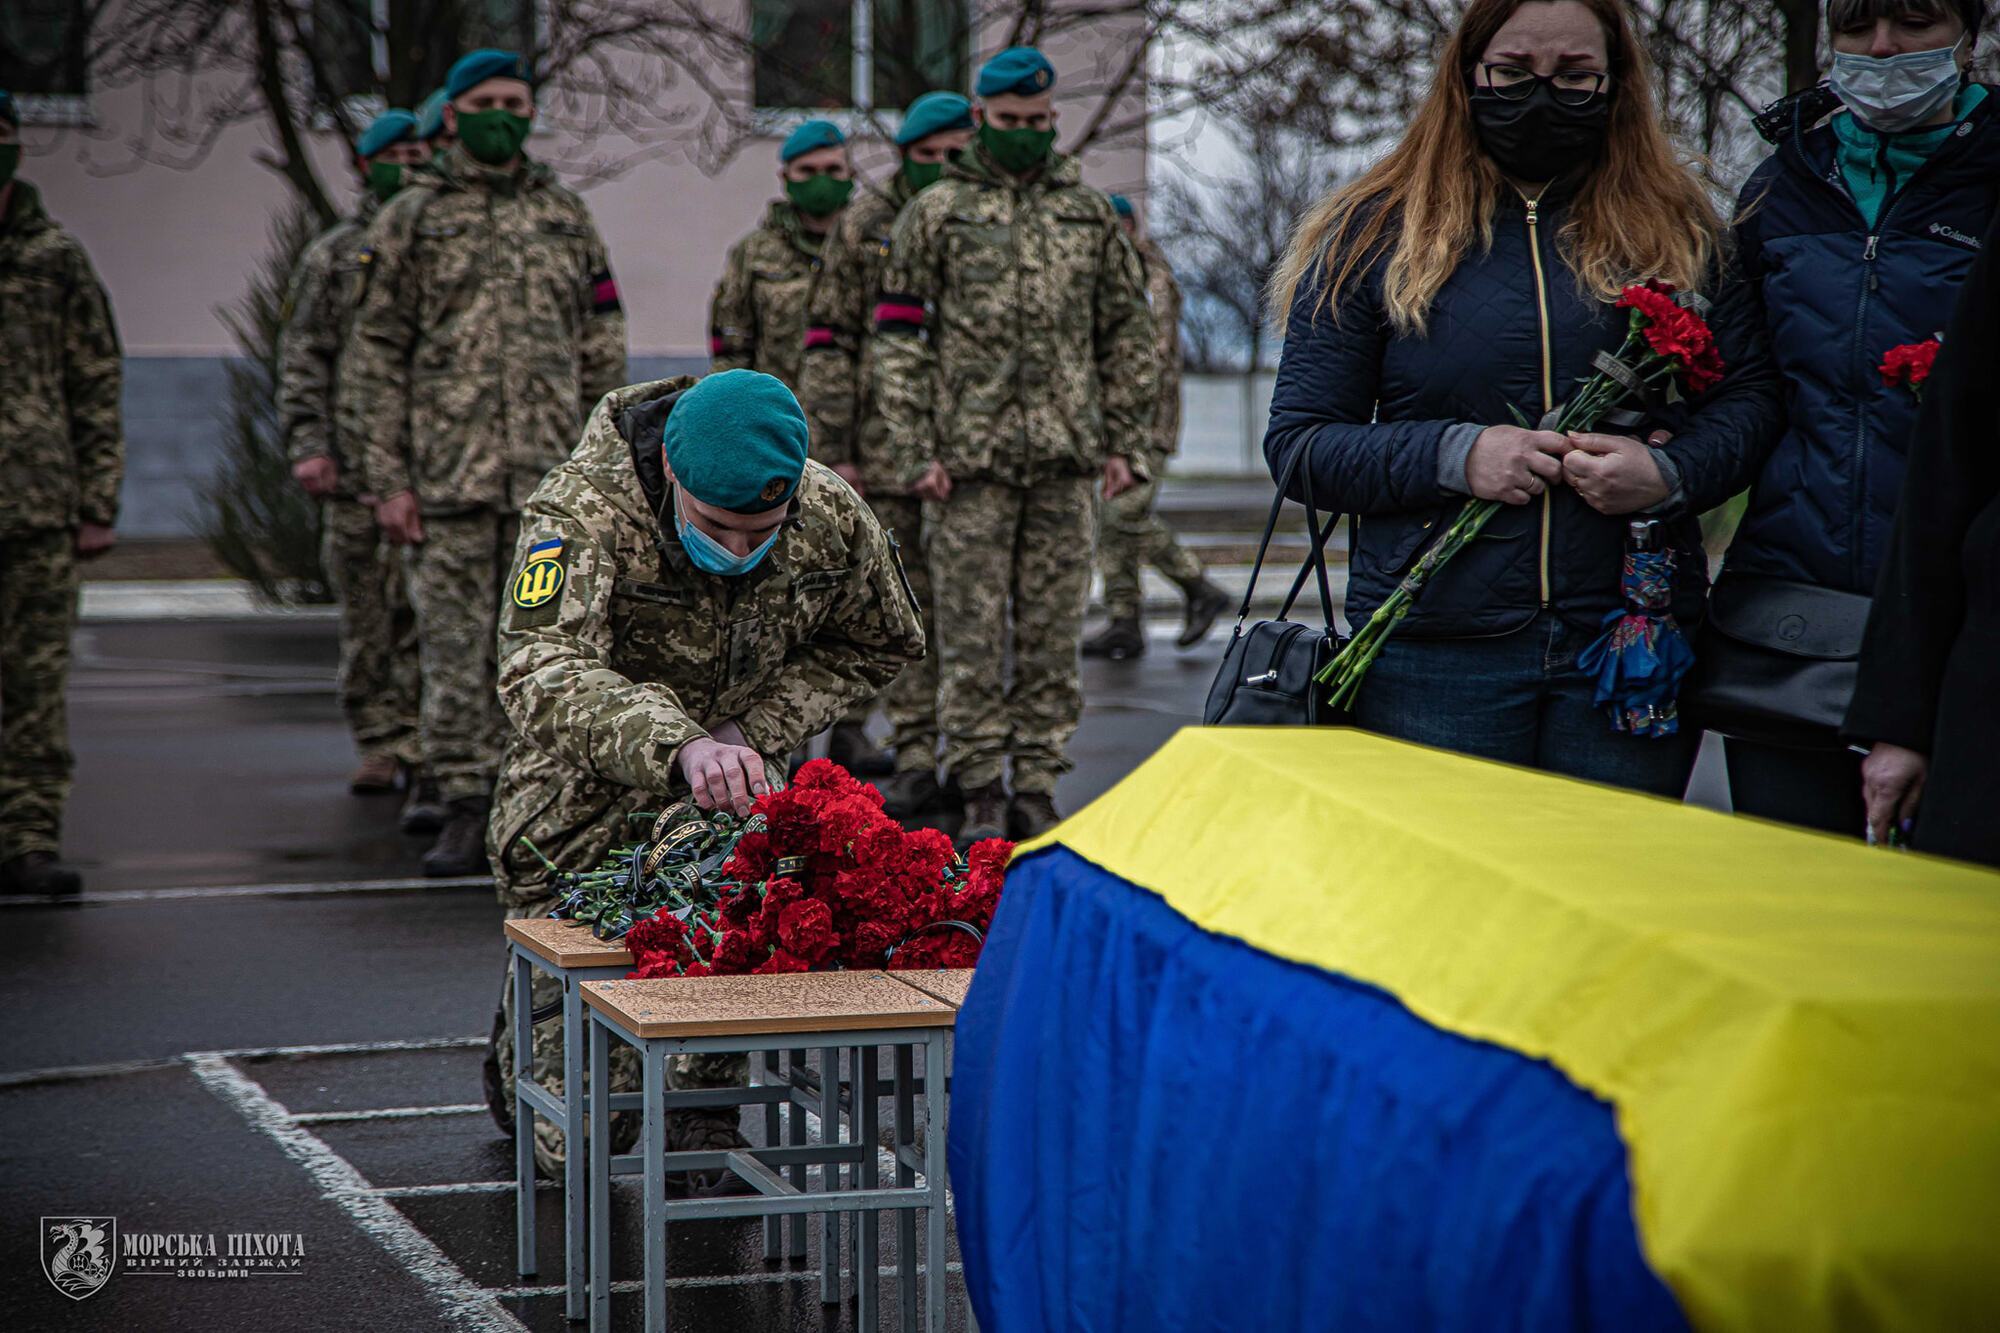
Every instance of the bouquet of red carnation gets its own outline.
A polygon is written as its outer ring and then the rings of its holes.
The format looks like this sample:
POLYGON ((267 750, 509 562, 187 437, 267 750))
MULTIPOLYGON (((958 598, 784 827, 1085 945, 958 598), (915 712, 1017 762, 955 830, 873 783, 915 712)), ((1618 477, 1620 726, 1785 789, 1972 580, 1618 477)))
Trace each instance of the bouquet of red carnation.
MULTIPOLYGON (((1615 354, 1600 352, 1593 362, 1599 373, 1583 383, 1579 393, 1543 421, 1542 428, 1558 432, 1591 431, 1629 400, 1645 400, 1658 391, 1684 386, 1690 394, 1699 394, 1721 382, 1726 369, 1703 313, 1706 303, 1695 293, 1676 293, 1669 283, 1649 282, 1624 288, 1615 306, 1631 311, 1625 339, 1615 354)), ((1502 503, 1474 498, 1465 504, 1457 517, 1359 631, 1314 678, 1333 687, 1329 702, 1337 709, 1349 708, 1366 672, 1425 585, 1467 544, 1477 537, 1502 503)), ((1516 418, 1525 429, 1529 423, 1517 410, 1516 418)))
POLYGON ((1893 387, 1900 385, 1907 387, 1918 400, 1922 399, 1924 388, 1942 344, 1940 336, 1923 341, 1895 346, 1886 351, 1878 369, 1886 386, 1893 387))

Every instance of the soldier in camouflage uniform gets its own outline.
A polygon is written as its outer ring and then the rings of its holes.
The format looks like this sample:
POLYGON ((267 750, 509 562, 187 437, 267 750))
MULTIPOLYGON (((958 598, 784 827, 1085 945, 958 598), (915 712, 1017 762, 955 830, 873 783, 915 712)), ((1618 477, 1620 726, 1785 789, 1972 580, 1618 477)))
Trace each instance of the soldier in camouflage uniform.
POLYGON ((339 358, 362 290, 365 231, 379 207, 400 189, 403 172, 427 158, 412 114, 393 108, 375 119, 356 143, 355 162, 365 190, 354 214, 323 232, 302 254, 289 285, 280 349, 277 405, 295 480, 321 505, 322 561, 341 607, 339 694, 361 762, 349 783, 356 794, 393 791, 400 770, 411 779, 402 824, 407 832, 436 831, 443 819, 434 783, 418 775, 421 758, 417 729, 419 679, 414 618, 404 586, 401 551, 383 540, 374 518, 373 497, 360 485, 359 460, 343 450, 333 424, 339 358))
MULTIPOLYGON (((683 800, 744 812, 769 783, 782 783, 786 755, 853 703, 883 687, 925 650, 921 621, 892 542, 862 502, 829 469, 806 461, 807 422, 790 392, 771 376, 736 370, 697 381, 684 377, 620 389, 596 407, 575 454, 544 481, 523 512, 517 571, 500 631, 500 695, 516 733, 507 752, 491 823, 491 855, 510 916, 545 915, 554 901, 542 855, 562 867, 591 867, 632 834, 631 816, 683 800)), ((734 1112, 677 1115, 669 1133, 676 1149, 741 1145, 734 1112)), ((740 1086, 745 1080, 741 1057, 681 1064, 675 1078, 683 1086, 740 1086)), ((496 1052, 495 1107, 512 1108, 511 1001, 504 998, 496 1052)), ((539 1025, 533 1042, 538 1079, 561 1079, 561 1024, 539 1025)), ((561 1161, 561 1134, 541 1120, 536 1151, 546 1165, 561 1161)), ((553 981, 537 975, 537 1007, 557 997, 553 981)))
POLYGON ((107 298, 82 247, 48 216, 33 185, 14 178, 20 159, 19 120, 12 97, 0 90, 0 892, 33 895, 70 894, 80 889, 80 877, 57 858, 73 760, 68 744, 64 695, 78 598, 77 562, 111 547, 123 467, 120 347, 107 298))
POLYGON ((413 547, 408 576, 417 619, 422 680, 420 724, 424 760, 450 810, 445 826, 423 863, 431 876, 485 872, 484 828, 506 728, 495 694, 494 635, 522 505, 549 469, 565 457, 591 407, 625 378, 625 321, 602 243, 585 205, 546 168, 520 155, 534 109, 525 61, 513 53, 486 51, 463 57, 448 77, 445 119, 460 140, 380 211, 368 231, 366 288, 343 356, 338 397, 340 438, 359 441, 366 484, 378 498, 377 519, 391 542, 413 547))
POLYGON ((922 498, 939 636, 939 718, 946 771, 967 793, 961 840, 1000 835, 1009 824, 1006 771, 1011 761, 1015 831, 1033 833, 1057 821, 1053 795, 1082 706, 1077 655, 1089 575, 1096 487, 1109 499, 1131 487, 1153 445, 1158 386, 1154 332, 1139 261, 1104 194, 1083 184, 1076 160, 1053 152, 1052 68, 1033 48, 1010 48, 981 69, 977 135, 939 182, 913 199, 896 222, 873 346, 875 389, 899 480, 922 498))
POLYGON ((1182 360, 1179 341, 1180 290, 1165 256, 1151 238, 1139 236, 1131 202, 1122 195, 1112 196, 1113 205, 1144 266, 1150 305, 1156 326, 1161 377, 1155 444, 1147 459, 1149 478, 1104 506, 1099 532, 1098 559, 1109 626, 1082 645, 1083 656, 1122 660, 1141 656, 1147 647, 1142 628, 1141 569, 1149 563, 1182 591, 1185 601, 1183 626, 1177 645, 1185 649, 1200 642, 1229 603, 1225 593, 1208 581, 1201 559, 1180 544, 1153 510, 1167 461, 1179 445, 1182 360))
MULTIPOLYGON (((894 220, 911 197, 940 178, 945 161, 969 141, 973 129, 969 101, 957 93, 933 92, 913 101, 895 138, 903 162, 884 188, 868 191, 846 209, 826 251, 825 266, 812 293, 805 336, 802 400, 811 424, 815 455, 842 473, 867 500, 880 523, 913 550, 921 552, 922 502, 901 485, 886 447, 886 427, 871 393, 868 333, 880 298, 894 220)), ((913 663, 879 699, 890 726, 895 773, 883 786, 888 811, 901 820, 950 812, 938 776, 935 658, 913 663)), ((926 613, 926 629, 934 635, 927 565, 919 553, 910 567, 913 588, 926 613)), ((865 721, 866 705, 848 723, 865 721)))

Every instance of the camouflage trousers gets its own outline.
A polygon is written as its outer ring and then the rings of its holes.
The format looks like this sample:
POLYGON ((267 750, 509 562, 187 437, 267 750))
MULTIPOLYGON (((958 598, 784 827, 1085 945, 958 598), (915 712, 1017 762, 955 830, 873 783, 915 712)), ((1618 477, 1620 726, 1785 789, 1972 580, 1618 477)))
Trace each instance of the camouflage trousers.
POLYGON ((63 807, 69 790, 73 759, 67 740, 65 690, 77 613, 78 583, 73 530, 64 528, 0 536, 0 860, 36 851, 56 852, 59 848, 63 807))
POLYGON ((423 762, 446 801, 491 794, 508 730, 497 696, 496 642, 500 602, 514 558, 519 516, 482 509, 463 514, 424 517, 425 542, 413 548, 408 568, 410 594, 416 614, 421 678, 419 714, 423 762))
POLYGON ((322 562, 340 604, 339 698, 357 749, 364 755, 384 752, 411 766, 421 761, 418 731, 419 668, 415 620, 405 586, 402 552, 382 540, 371 508, 351 498, 332 498, 322 506, 322 562))
POLYGON ((1179 544, 1154 510, 1160 483, 1156 477, 1104 504, 1098 540, 1098 567, 1103 579, 1103 603, 1111 620, 1138 620, 1142 612, 1141 570, 1148 564, 1190 595, 1199 586, 1206 572, 1200 558, 1179 544))
MULTIPOLYGON (((938 736, 937 707, 937 656, 930 651, 920 660, 909 664, 878 698, 891 728, 889 747, 894 751, 898 771, 928 770, 936 768, 938 736)), ((923 615, 927 643, 937 642, 931 580, 924 553, 923 502, 914 496, 870 495, 867 500, 879 521, 900 546, 906 575, 923 615)), ((866 717, 865 705, 859 716, 866 717)))
MULTIPOLYGON (((531 971, 531 999, 535 1010, 552 1015, 532 1026, 533 1078, 559 1096, 563 1092, 564 1044, 561 1013, 562 989, 557 979, 538 969, 531 971)), ((668 1086, 679 1089, 744 1086, 749 1081, 747 1056, 739 1054, 687 1054, 668 1061, 668 1086)), ((514 1026, 515 1019, 510 967, 503 978, 502 999, 493 1037, 502 1099, 511 1116, 515 1103, 514 1026)), ((615 1092, 635 1092, 641 1089, 641 1063, 637 1049, 615 1038, 610 1043, 609 1087, 615 1092)), ((535 1156, 541 1171, 559 1177, 565 1154, 564 1131, 545 1116, 535 1116, 535 1156)), ((612 1115, 613 1152, 628 1151, 637 1140, 641 1118, 635 1113, 619 1112, 612 1115)), ((553 898, 506 910, 508 920, 545 916, 556 902, 553 898)))
POLYGON ((1078 652, 1091 564, 1088 554, 1095 520, 1094 477, 1059 477, 1025 488, 981 479, 955 483, 948 503, 925 505, 924 518, 938 638, 938 713, 946 771, 969 791, 1000 779, 1010 759, 1015 792, 1053 793, 1057 780, 1070 766, 1066 751, 1082 710, 1078 652))

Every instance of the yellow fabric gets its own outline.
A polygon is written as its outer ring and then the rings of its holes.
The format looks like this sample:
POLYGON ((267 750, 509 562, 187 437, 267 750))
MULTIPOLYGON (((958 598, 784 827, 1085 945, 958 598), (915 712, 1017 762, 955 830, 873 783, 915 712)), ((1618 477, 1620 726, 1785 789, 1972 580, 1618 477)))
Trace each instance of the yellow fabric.
POLYGON ((1737 1330, 2000 1328, 2000 873, 1739 818, 1343 730, 1186 729, 1112 791, 1023 852, 1053 841, 1153 892, 1201 928, 1385 989, 1436 1027, 1544 1058, 1614 1107, 1629 1156, 1642 1247, 1698 1328, 1737 1330))

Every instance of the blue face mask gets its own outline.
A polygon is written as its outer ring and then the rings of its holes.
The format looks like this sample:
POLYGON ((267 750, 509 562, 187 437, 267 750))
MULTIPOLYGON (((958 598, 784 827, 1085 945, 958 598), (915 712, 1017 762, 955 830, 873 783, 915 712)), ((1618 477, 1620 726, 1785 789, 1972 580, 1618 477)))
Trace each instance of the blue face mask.
POLYGON ((679 499, 680 493, 675 487, 676 532, 685 552, 696 567, 712 574, 727 577, 741 576, 755 568, 774 546, 782 530, 782 524, 763 542, 745 555, 736 555, 693 524, 684 515, 679 499))
POLYGON ((1877 132, 1897 133, 1923 125, 1950 105, 1962 82, 1956 55, 1967 39, 1963 38, 1952 46, 1889 57, 1874 57, 1856 54, 1835 54, 1829 84, 1857 119, 1877 132))

